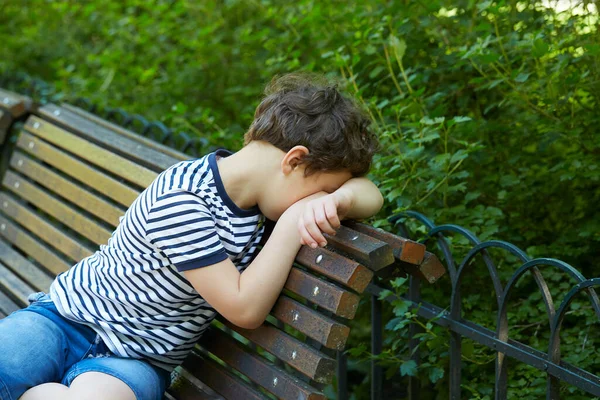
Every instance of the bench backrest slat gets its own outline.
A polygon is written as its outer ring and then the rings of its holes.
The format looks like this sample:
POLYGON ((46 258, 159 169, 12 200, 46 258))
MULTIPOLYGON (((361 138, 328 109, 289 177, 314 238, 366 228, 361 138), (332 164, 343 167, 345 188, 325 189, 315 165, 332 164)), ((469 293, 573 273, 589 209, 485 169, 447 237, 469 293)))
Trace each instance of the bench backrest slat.
POLYGON ((185 159, 189 159, 193 157, 178 158, 168 154, 155 148, 151 148, 146 144, 137 140, 133 140, 131 136, 127 137, 77 114, 53 104, 49 104, 39 108, 38 112, 45 119, 52 122, 56 125, 66 127, 74 132, 80 137, 84 138, 113 153, 122 155, 135 163, 150 169, 156 172, 160 172, 169 167, 176 162, 185 159))
POLYGON ((7 243, 0 242, 0 262, 9 267, 14 271, 18 271, 19 275, 28 282, 36 289, 39 291, 46 291, 48 290, 53 279, 47 274, 37 267, 16 251, 10 247, 7 243))
POLYGON ((62 177, 19 151, 15 151, 11 159, 10 166, 16 171, 33 180, 43 186, 47 189, 52 191, 76 205, 108 223, 113 227, 117 226, 119 222, 119 217, 123 215, 125 211, 124 208, 118 207, 89 192, 78 185, 62 177))
POLYGON ((0 214, 0 229, 5 240, 14 246, 46 268, 52 275, 56 275, 70 268, 71 264, 67 262, 52 251, 39 240, 35 238, 17 225, 11 222, 0 214))
POLYGON ((1 209, 4 213, 30 232, 33 232, 47 243, 67 256, 74 261, 84 258, 92 254, 94 252, 82 244, 39 216, 39 215, 19 204, 5 193, 0 193, 0 201, 1 209))
POLYGON ((24 131, 19 136, 17 140, 17 146, 21 149, 50 165, 60 171, 84 184, 88 185, 127 208, 139 194, 139 190, 134 189, 115 179, 103 173, 97 169, 79 160, 63 151, 24 131))
POLYGON ((155 178, 156 172, 149 169, 101 147, 52 124, 38 117, 32 116, 27 121, 25 127, 29 132, 62 149, 72 153, 96 166, 101 168, 115 175, 123 178, 141 188, 146 188, 155 178))
POLYGON ((98 225, 84 215, 68 206, 64 203, 29 182, 11 171, 7 171, 3 180, 3 185, 22 198, 58 220, 68 227, 81 234, 98 245, 105 243, 111 235, 111 231, 98 225))

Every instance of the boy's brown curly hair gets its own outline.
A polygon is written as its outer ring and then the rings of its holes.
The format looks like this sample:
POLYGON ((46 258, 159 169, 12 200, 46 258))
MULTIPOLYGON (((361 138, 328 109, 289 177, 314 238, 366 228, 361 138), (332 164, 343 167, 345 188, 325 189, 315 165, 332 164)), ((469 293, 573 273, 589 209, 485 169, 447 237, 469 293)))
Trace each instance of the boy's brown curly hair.
POLYGON ((296 145, 303 145, 309 149, 309 154, 303 158, 302 163, 306 165, 305 173, 306 177, 318 171, 334 171, 348 170, 356 177, 366 175, 370 168, 374 153, 379 149, 377 138, 369 129, 371 120, 368 115, 353 98, 343 95, 338 89, 338 83, 331 83, 324 75, 312 73, 303 72, 274 77, 265 89, 265 96, 255 111, 254 120, 244 136, 244 145, 253 140, 263 140, 286 152, 296 145))

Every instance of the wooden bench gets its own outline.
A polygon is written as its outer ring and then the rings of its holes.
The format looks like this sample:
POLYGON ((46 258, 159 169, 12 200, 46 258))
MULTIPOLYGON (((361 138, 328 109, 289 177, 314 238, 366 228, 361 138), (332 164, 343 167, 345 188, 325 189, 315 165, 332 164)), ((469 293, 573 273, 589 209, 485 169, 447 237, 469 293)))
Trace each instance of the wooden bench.
MULTIPOLYGON (((54 277, 93 252, 101 244, 105 243, 127 208, 142 190, 149 185, 158 173, 177 162, 191 157, 142 137, 74 107, 49 104, 38 108, 26 98, 0 90, 0 117, 5 114, 12 121, 19 110, 32 112, 16 137, 0 192, 0 317, 27 305, 27 296, 34 291, 47 291, 54 277), (3 96, 10 100, 9 107, 2 104, 3 96)), ((433 283, 445 272, 437 258, 426 251, 423 245, 376 229, 368 225, 347 221, 335 237, 328 237, 329 245, 324 249, 314 249, 304 246, 298 254, 283 291, 265 323, 256 330, 241 329, 218 316, 181 367, 176 368, 166 398, 190 399, 325 399, 321 389, 331 382, 336 372, 336 355, 345 348, 349 332, 348 321, 355 316, 361 294, 376 275, 395 276, 406 271, 433 283)))

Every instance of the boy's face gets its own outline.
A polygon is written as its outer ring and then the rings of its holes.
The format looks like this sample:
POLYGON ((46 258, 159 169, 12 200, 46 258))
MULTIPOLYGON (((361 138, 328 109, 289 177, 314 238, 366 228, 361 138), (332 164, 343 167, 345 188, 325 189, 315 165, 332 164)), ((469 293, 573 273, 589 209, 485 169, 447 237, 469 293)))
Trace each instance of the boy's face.
POLYGON ((321 191, 332 193, 340 187, 347 181, 352 178, 352 174, 348 171, 326 172, 318 172, 307 177, 304 177, 304 166, 299 166, 288 175, 284 181, 270 185, 272 191, 269 196, 264 196, 265 204, 261 204, 261 210, 265 216, 271 220, 277 220, 284 211, 300 199, 321 191))

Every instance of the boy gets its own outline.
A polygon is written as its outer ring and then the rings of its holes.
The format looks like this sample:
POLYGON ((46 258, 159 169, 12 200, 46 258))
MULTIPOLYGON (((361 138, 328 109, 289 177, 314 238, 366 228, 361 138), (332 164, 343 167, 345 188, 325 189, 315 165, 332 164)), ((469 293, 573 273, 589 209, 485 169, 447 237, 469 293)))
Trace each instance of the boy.
POLYGON ((343 218, 365 218, 375 214, 384 201, 375 185, 363 177, 368 170, 378 142, 367 129, 369 120, 353 101, 344 97, 333 87, 318 83, 316 77, 304 74, 291 74, 272 81, 267 87, 266 96, 256 110, 254 120, 245 136, 245 146, 235 154, 220 149, 199 159, 180 162, 163 172, 130 206, 106 245, 55 278, 48 295, 41 292, 30 296, 30 306, 11 314, 0 322, 0 397, 5 400, 62 399, 161 399, 169 381, 170 371, 182 362, 217 312, 236 325, 251 329, 261 325, 281 292, 300 245, 323 246, 327 244, 322 232, 334 235, 343 218), (265 218, 277 221, 260 254, 256 250, 263 235, 265 218))

